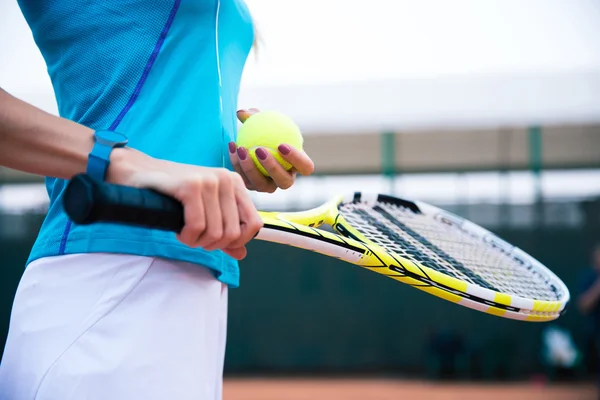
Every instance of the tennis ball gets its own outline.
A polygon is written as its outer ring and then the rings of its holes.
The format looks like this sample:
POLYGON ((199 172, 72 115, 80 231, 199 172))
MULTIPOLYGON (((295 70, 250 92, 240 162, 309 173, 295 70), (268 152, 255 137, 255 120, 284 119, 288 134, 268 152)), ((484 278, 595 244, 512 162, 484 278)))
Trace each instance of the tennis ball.
POLYGON ((258 159, 255 152, 258 147, 262 147, 269 151, 282 166, 287 170, 291 169, 292 165, 282 158, 278 150, 278 146, 282 144, 287 144, 297 149, 301 150, 303 145, 303 138, 299 127, 288 117, 281 113, 274 111, 260 111, 249 117, 242 125, 238 131, 237 139, 236 143, 238 147, 244 147, 248 149, 249 153, 258 169, 264 176, 268 176, 267 171, 263 168, 258 159))

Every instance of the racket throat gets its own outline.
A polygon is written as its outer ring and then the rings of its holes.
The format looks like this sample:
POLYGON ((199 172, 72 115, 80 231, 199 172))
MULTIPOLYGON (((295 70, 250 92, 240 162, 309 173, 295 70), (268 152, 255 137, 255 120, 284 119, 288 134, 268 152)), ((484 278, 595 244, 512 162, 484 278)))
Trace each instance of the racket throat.
POLYGON ((363 242, 362 240, 348 230, 343 224, 336 222, 333 226, 334 230, 336 231, 342 236, 361 242, 363 242))

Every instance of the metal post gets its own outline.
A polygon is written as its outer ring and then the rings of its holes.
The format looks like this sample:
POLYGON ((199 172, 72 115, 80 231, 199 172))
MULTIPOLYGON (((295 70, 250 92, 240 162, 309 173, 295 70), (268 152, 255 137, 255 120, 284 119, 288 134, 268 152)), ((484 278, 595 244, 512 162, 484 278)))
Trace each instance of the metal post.
POLYGON ((503 128, 498 130, 498 150, 499 176, 500 194, 499 205, 499 227, 504 228, 510 226, 512 217, 509 203, 511 202, 511 190, 509 170, 510 170, 510 148, 512 136, 512 131, 508 129, 503 128))
POLYGON ((382 174, 388 179, 389 183, 389 189, 391 195, 395 195, 395 189, 396 167, 395 162, 396 157, 395 152, 396 138, 396 134, 393 132, 385 132, 381 134, 381 141, 382 149, 381 147, 382 174))
POLYGON ((543 197, 541 175, 543 164, 542 155, 543 157, 542 134, 541 126, 533 126, 528 128, 529 148, 529 164, 530 170, 533 175, 534 183, 534 192, 535 206, 534 223, 539 227, 543 222, 543 216, 542 203, 543 197))

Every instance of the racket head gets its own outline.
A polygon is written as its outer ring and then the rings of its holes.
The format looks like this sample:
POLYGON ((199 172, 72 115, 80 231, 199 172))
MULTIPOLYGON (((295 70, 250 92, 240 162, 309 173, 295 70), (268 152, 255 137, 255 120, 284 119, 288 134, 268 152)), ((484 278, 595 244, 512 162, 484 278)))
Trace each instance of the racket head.
MULTIPOLYGON (((502 317, 530 321, 548 321, 558 318, 564 311, 569 301, 569 291, 562 281, 546 267, 521 250, 507 243, 483 228, 451 213, 421 202, 415 202, 384 195, 356 193, 345 197, 340 196, 317 208, 299 213, 261 213, 264 226, 255 238, 290 245, 318 252, 356 264, 450 301, 484 312, 502 317), (316 228, 323 224, 330 225, 337 233, 316 228)), ((184 226, 183 205, 176 200, 152 190, 120 186, 98 181, 82 174, 73 178, 65 190, 63 204, 68 215, 77 223, 112 222, 177 232, 184 226)))
POLYGON ((506 242, 493 233, 470 221, 426 203, 398 198, 387 195, 356 192, 338 199, 334 228, 340 235, 362 242, 387 268, 363 266, 437 296, 464 306, 501 317, 530 321, 549 321, 558 318, 565 310, 570 298, 569 289, 552 271, 524 251, 506 242))

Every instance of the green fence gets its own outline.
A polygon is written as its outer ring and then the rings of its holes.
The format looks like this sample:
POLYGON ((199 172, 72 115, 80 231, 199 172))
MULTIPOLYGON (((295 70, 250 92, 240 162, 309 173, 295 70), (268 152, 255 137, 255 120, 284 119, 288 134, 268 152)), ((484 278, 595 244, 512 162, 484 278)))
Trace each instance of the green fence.
MULTIPOLYGON (((539 369, 540 340, 541 330, 546 325, 506 320, 473 311, 444 301, 361 268, 309 252, 269 243, 254 242, 250 244, 248 258, 241 263, 242 274, 241 287, 230 292, 230 306, 226 368, 227 373, 280 373, 376 371, 421 373, 427 369, 427 343, 433 333, 451 331, 459 335, 474 352, 478 353, 482 363, 488 366, 495 362, 509 364, 518 375, 530 373, 539 369)), ((564 228, 528 229, 504 229, 498 232, 500 236, 529 252, 554 270, 575 293, 579 275, 588 265, 588 252, 591 238, 600 237, 597 224, 571 229, 564 228)), ((19 240, 3 239, 0 245, 0 343, 4 340, 7 329, 12 298, 33 238, 32 234, 19 240)), ((582 318, 573 307, 558 323, 567 328, 579 339, 582 334, 582 318)))
MULTIPOLYGON (((452 331, 463 337, 467 344, 479 350, 482 357, 493 363, 501 356, 509 363, 525 372, 536 370, 539 364, 541 330, 545 325, 501 319, 457 306, 358 267, 315 254, 266 243, 253 243, 248 258, 242 265, 242 286, 231 292, 227 366, 230 371, 250 371, 258 369, 277 371, 351 370, 364 371, 377 370, 424 371, 428 340, 435 332, 452 331)), ((540 260, 552 268, 571 288, 575 288, 582 268, 587 267, 587 249, 581 242, 580 232, 546 230, 533 237, 529 231, 499 233, 506 239, 539 256, 540 260)), ((571 310, 558 322, 581 337, 581 318, 576 310, 571 310)))

